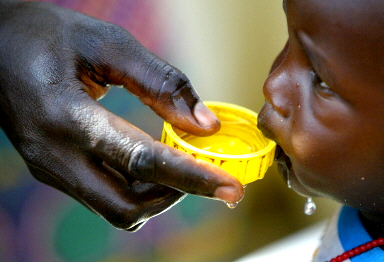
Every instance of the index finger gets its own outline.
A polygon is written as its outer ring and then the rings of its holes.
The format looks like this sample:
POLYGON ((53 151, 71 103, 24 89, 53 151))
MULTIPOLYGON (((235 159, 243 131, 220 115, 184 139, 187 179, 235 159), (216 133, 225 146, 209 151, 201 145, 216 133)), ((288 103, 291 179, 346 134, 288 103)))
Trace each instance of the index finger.
POLYGON ((187 77, 178 69, 159 58, 144 47, 128 32, 117 26, 99 21, 93 31, 88 24, 86 28, 77 28, 74 34, 74 42, 76 51, 80 54, 79 62, 80 74, 83 68, 82 82, 87 82, 89 86, 95 86, 102 84, 123 85, 127 90, 138 97, 142 102, 153 110, 161 117, 182 130, 192 134, 201 136, 210 135, 218 131, 220 127, 220 123, 216 116, 204 105, 187 77), (92 37, 92 45, 83 45, 86 37, 92 37), (93 83, 89 84, 90 79, 93 83))

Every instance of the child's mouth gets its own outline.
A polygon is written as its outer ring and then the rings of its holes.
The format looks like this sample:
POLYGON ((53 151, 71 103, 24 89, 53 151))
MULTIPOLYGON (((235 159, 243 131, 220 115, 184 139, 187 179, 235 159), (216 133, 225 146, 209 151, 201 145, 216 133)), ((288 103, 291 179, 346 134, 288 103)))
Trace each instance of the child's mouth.
POLYGON ((278 168, 279 173, 282 175, 287 183, 288 187, 290 187, 290 182, 289 178, 290 172, 292 166, 291 162, 289 158, 282 149, 279 145, 277 145, 275 157, 275 161, 277 162, 278 168))

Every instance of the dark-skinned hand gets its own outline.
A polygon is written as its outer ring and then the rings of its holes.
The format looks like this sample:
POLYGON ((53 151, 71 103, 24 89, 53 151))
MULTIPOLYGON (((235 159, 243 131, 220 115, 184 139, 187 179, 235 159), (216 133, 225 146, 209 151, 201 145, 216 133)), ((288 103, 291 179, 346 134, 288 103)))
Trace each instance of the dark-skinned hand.
POLYGON ((230 202, 240 201, 244 193, 241 184, 234 178, 211 164, 197 160, 157 141, 123 119, 113 114, 96 101, 106 94, 111 85, 123 86, 164 119, 186 132, 203 136, 212 134, 219 129, 220 124, 214 115, 204 106, 185 75, 180 71, 157 57, 142 46, 125 29, 64 8, 41 2, 25 2, 0 0, 0 125, 24 160, 32 174, 39 180, 67 194, 120 229, 135 231, 150 218, 165 211, 178 202, 188 193, 230 202))

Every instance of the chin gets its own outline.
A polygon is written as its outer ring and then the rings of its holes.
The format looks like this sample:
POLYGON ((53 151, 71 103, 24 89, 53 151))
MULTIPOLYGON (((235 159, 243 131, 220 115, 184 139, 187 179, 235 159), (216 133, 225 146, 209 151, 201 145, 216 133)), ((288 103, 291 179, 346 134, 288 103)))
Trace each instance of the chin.
POLYGON ((286 154, 282 148, 278 145, 277 148, 276 152, 275 161, 277 162, 278 170, 281 175, 285 181, 288 187, 294 190, 295 192, 304 197, 315 197, 319 195, 312 192, 304 185, 298 180, 294 170, 293 167, 291 160, 286 154))

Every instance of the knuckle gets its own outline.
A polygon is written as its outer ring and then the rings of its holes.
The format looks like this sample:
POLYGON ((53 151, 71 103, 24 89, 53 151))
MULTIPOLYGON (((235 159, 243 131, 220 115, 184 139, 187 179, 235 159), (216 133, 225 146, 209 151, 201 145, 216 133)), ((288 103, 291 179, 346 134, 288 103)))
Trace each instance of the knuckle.
POLYGON ((173 76, 168 78, 172 81, 170 85, 166 85, 168 86, 170 90, 163 90, 166 91, 165 93, 169 94, 169 101, 171 101, 174 103, 179 103, 179 101, 182 101, 186 103, 189 108, 192 108, 199 99, 199 96, 194 89, 188 77, 183 73, 179 70, 175 70, 173 76))
POLYGON ((157 63, 153 62, 148 70, 150 72, 152 67, 152 74, 148 73, 146 74, 148 79, 145 80, 145 83, 150 83, 149 88, 155 93, 154 98, 152 102, 157 105, 161 103, 175 103, 178 101, 184 101, 182 99, 193 100, 191 104, 198 99, 198 95, 192 87, 192 85, 189 79, 183 72, 178 69, 167 64, 164 64, 160 67, 157 63), (154 75, 161 75, 161 78, 152 76, 154 75), (154 67, 159 69, 155 70, 153 69, 154 67))
POLYGON ((177 79, 176 79, 174 87, 175 87, 171 95, 171 97, 176 97, 180 95, 183 92, 191 89, 191 83, 189 79, 187 78, 185 74, 180 72, 182 74, 179 74, 177 79))
POLYGON ((177 92, 180 89, 186 87, 190 87, 191 85, 189 78, 181 71, 180 70, 176 68, 173 68, 170 70, 165 74, 164 81, 170 81, 173 89, 172 92, 173 93, 177 92))
POLYGON ((95 145, 100 152, 105 152, 106 156, 112 164, 117 166, 125 170, 125 167, 128 166, 131 156, 131 152, 135 146, 132 145, 131 138, 127 137, 120 137, 116 135, 109 134, 109 139, 114 139, 112 140, 119 141, 116 144, 108 142, 108 138, 106 141, 102 140, 98 141, 95 145))
POLYGON ((154 177, 155 163, 155 159, 153 145, 153 141, 148 141, 144 142, 142 141, 135 146, 134 146, 130 153, 130 156, 127 162, 127 166, 130 173, 139 177, 143 181, 151 181, 156 178, 154 177))

